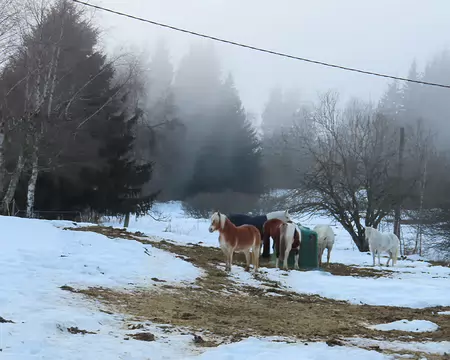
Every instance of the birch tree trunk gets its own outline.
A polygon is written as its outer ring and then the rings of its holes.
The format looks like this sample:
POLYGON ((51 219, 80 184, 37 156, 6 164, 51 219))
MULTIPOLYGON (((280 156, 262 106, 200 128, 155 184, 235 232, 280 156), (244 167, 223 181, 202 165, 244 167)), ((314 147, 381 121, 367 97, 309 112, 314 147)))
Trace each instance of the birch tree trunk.
POLYGON ((38 176, 39 171, 38 166, 39 165, 38 148, 37 143, 34 147, 33 152, 31 166, 32 172, 28 183, 27 196, 27 209, 26 214, 28 218, 32 218, 34 213, 34 204, 36 187, 38 176))
MULTIPOLYGON (((39 173, 39 152, 40 142, 44 135, 44 128, 43 119, 41 119, 40 130, 35 133, 31 167, 32 172, 28 182, 27 195, 27 218, 33 218, 36 187, 39 173)), ((48 101, 46 115, 46 120, 50 121, 56 83, 57 70, 60 58, 60 44, 58 43, 53 50, 51 61, 45 81, 41 100, 40 98, 36 106, 37 110, 43 103, 47 97, 48 101)), ((64 18, 63 20, 60 32, 59 43, 63 37, 63 32, 64 18)), ((39 81, 38 83, 37 91, 39 96, 39 81)), ((37 79, 40 80, 40 75, 37 79)))
POLYGON ((423 225, 423 221, 422 217, 423 215, 423 211, 424 195, 426 187, 427 171, 427 164, 428 162, 426 158, 425 160, 424 168, 423 172, 420 187, 420 193, 419 216, 419 220, 418 229, 416 235, 416 239, 414 253, 418 252, 421 257, 422 255, 422 239, 423 225))
POLYGON ((5 178, 4 158, 4 149, 3 145, 4 141, 4 133, 3 124, 1 124, 0 135, 0 195, 3 194, 5 178))
POLYGON ((2 204, 2 208, 4 212, 5 213, 9 214, 9 206, 14 196, 20 177, 24 168, 25 162, 25 160, 23 154, 21 153, 18 158, 17 162, 16 167, 11 177, 8 188, 3 199, 2 204))

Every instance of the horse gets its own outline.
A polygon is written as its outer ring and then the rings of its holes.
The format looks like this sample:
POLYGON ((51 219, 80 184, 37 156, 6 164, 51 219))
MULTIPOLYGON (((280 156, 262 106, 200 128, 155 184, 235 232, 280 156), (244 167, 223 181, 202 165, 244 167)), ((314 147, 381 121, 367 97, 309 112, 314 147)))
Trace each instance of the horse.
POLYGON ((299 269, 298 261, 299 259, 299 250, 301 242, 301 232, 298 231, 297 227, 294 223, 290 222, 283 222, 279 227, 279 234, 280 232, 279 240, 276 244, 276 267, 278 268, 279 261, 283 261, 283 269, 288 270, 287 260, 292 249, 295 251, 295 258, 294 269, 299 269))
POLYGON ((274 239, 273 240, 274 248, 276 243, 279 243, 280 233, 280 225, 285 222, 279 219, 271 219, 264 222, 263 227, 263 233, 262 240, 263 248, 262 257, 270 257, 270 238, 274 239))
MULTIPOLYGON (((288 210, 284 210, 267 213, 266 215, 262 215, 252 216, 244 214, 230 214, 226 217, 236 226, 247 225, 253 225, 259 230, 261 238, 263 237, 263 226, 266 221, 273 219, 278 219, 287 222, 292 220, 288 210)), ((268 252, 263 252, 262 257, 270 257, 270 251, 268 248, 268 252)))
POLYGON ((211 215, 211 223, 209 227, 209 232, 213 234, 214 230, 219 232, 219 243, 226 259, 226 271, 231 271, 231 267, 233 255, 234 252, 244 252, 246 259, 246 264, 245 271, 249 271, 250 267, 250 250, 252 250, 253 260, 253 270, 256 274, 259 266, 259 256, 261 244, 261 238, 260 233, 256 227, 252 225, 246 225, 236 226, 228 219, 226 215, 216 211, 211 215))
POLYGON ((369 247, 373 257, 373 266, 375 266, 375 256, 378 255, 378 265, 381 266, 380 259, 380 252, 386 252, 389 254, 389 258, 385 266, 389 266, 389 261, 392 260, 392 267, 397 263, 397 259, 399 255, 400 246, 400 242, 398 238, 395 234, 391 233, 383 233, 372 227, 365 227, 365 238, 369 243, 369 247))
MULTIPOLYGON (((263 245, 264 249, 263 254, 263 258, 265 253, 268 254, 265 256, 270 256, 270 238, 272 237, 274 243, 274 247, 277 259, 277 267, 278 265, 278 259, 280 252, 281 229, 283 224, 291 224, 295 230, 293 235, 294 243, 293 248, 297 248, 300 244, 301 234, 297 227, 292 221, 288 222, 284 222, 278 219, 272 219, 265 222, 263 226, 263 245)), ((295 261, 298 263, 298 256, 295 261)))
POLYGON ((327 225, 316 225, 313 230, 317 233, 318 247, 318 260, 319 266, 322 266, 322 258, 325 248, 327 249, 327 266, 329 265, 330 259, 330 254, 334 244, 335 236, 331 226, 327 225))

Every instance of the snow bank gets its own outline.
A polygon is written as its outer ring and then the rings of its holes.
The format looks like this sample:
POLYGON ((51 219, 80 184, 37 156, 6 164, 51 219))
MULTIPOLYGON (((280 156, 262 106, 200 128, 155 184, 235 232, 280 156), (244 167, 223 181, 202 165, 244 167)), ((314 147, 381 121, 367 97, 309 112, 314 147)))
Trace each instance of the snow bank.
POLYGON ((295 360, 301 359, 306 360, 373 360, 392 359, 392 357, 381 354, 375 351, 370 351, 362 349, 345 346, 338 346, 330 347, 324 343, 291 343, 291 344, 267 341, 263 339, 250 338, 240 342, 226 345, 222 345, 216 348, 209 350, 194 358, 198 360, 249 360, 272 359, 295 360))
POLYGON ((361 304, 418 308, 450 305, 450 298, 448 294, 450 289, 449 276, 434 278, 429 274, 418 273, 407 277, 407 279, 401 277, 391 278, 382 277, 376 278, 345 276, 337 276, 325 271, 309 271, 305 272, 291 271, 285 276, 287 272, 277 269, 265 269, 266 275, 270 280, 278 281, 284 286, 298 293, 315 294, 323 297, 346 301, 355 304, 361 304))
POLYGON ((394 322, 376 325, 370 326, 368 328, 376 330, 385 331, 390 331, 395 330, 409 332, 431 332, 435 331, 439 329, 438 325, 432 322, 425 320, 414 320, 410 321, 406 320, 400 320, 394 322))
MULTIPOLYGON (((75 287, 101 286, 122 289, 132 286, 149 287, 156 283, 151 278, 163 279, 170 283, 190 283, 203 274, 201 270, 171 254, 134 241, 108 238, 96 233, 61 230, 51 222, 10 217, 0 217, 0 247, 2 254, 0 258, 0 316, 15 323, 0 324, 2 354, 19 359, 39 358, 44 359, 94 359, 107 358, 142 359, 152 352, 152 359, 159 359, 153 353, 169 354, 182 354, 182 342, 175 346, 159 341, 149 343, 123 340, 126 332, 123 328, 123 317, 119 315, 110 315, 103 313, 93 304, 84 300, 81 296, 59 289, 63 284, 75 287), (97 333, 84 335, 68 333, 68 326, 97 333)), ((191 337, 187 336, 185 342, 191 342, 191 337)))
POLYGON ((450 352, 450 341, 432 342, 412 342, 390 341, 384 341, 371 339, 361 338, 348 338, 347 341, 356 346, 368 347, 371 346, 377 346, 383 350, 401 351, 403 350, 417 352, 422 352, 426 353, 433 354, 443 355, 450 352))

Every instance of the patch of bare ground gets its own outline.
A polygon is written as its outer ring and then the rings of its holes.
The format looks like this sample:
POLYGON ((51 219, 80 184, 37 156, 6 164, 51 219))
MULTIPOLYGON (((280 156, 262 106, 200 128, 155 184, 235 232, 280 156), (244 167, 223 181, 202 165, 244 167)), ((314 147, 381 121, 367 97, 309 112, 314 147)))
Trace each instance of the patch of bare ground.
MULTIPOLYGON (((276 282, 267 280, 262 273, 255 276, 262 282, 260 287, 238 286, 217 265, 223 263, 223 255, 221 249, 196 245, 184 246, 167 241, 154 241, 143 236, 129 233, 122 229, 98 227, 68 229, 78 231, 94 231, 115 238, 124 238, 139 241, 173 253, 183 259, 205 270, 206 276, 197 279, 197 287, 167 287, 163 284, 158 286, 160 291, 138 289, 131 292, 117 291, 105 288, 90 288, 86 290, 78 290, 65 285, 61 289, 82 294, 98 300, 114 312, 126 313, 136 320, 183 327, 233 341, 255 335, 293 337, 310 341, 323 340, 339 343, 343 338, 354 337, 406 341, 441 341, 450 339, 450 322, 447 315, 438 315, 437 312, 446 309, 440 308, 416 309, 382 306, 356 305, 315 296, 302 295, 288 291, 276 282), (439 325, 439 330, 431 333, 414 333, 397 331, 381 332, 367 328, 367 325, 392 322, 404 319, 411 320, 418 319, 429 320, 439 325)), ((372 269, 360 269, 332 263, 326 270, 337 275, 344 275, 373 277, 386 276, 389 272, 372 269)), ((233 266, 244 265, 244 257, 237 256, 233 266)), ((427 353, 427 359, 444 359, 441 357, 432 357, 427 353)), ((261 266, 267 266, 267 260, 262 259, 261 266)))
POLYGON ((328 265, 324 264, 324 269, 334 275, 344 276, 367 277, 379 278, 380 277, 390 277, 394 272, 390 270, 381 270, 373 268, 363 268, 352 266, 345 265, 340 263, 331 263, 328 265))
POLYGON ((86 330, 80 329, 77 327, 70 327, 66 329, 68 330, 67 331, 72 334, 83 334, 81 335, 90 334, 96 334, 95 332, 91 332, 86 330))
POLYGON ((14 321, 6 319, 0 316, 0 323, 14 323, 14 321))
POLYGON ((127 334, 127 336, 132 337, 137 340, 146 341, 154 341, 156 340, 155 336, 151 333, 147 332, 138 332, 140 333, 131 334, 127 334))

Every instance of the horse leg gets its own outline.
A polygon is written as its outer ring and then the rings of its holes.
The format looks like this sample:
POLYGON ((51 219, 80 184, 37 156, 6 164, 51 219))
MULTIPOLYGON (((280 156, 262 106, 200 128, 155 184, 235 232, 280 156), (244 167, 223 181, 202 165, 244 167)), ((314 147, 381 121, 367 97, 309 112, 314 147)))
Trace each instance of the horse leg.
POLYGON ((225 245, 224 247, 221 243, 221 248, 225 258, 225 271, 229 270, 228 269, 228 249, 225 245))
MULTIPOLYGON (((389 263, 391 260, 392 259, 393 259, 392 252, 393 251, 389 251, 389 257, 387 261, 386 266, 389 267, 389 263)), ((392 261, 393 264, 393 260, 392 261)))
POLYGON ((372 251, 373 261, 373 266, 375 266, 375 263, 376 251, 372 251))
POLYGON ((377 251, 378 261, 378 265, 381 266, 381 262, 380 259, 381 255, 380 257, 380 251, 377 251))
POLYGON ((284 257, 283 268, 284 270, 288 270, 288 257, 289 257, 292 246, 292 243, 288 244, 287 245, 285 251, 284 257))
POLYGON ((299 270, 299 254, 300 256, 299 251, 298 249, 295 255, 295 258, 294 269, 299 270))
POLYGON ((248 248, 248 250, 244 252, 246 260, 246 265, 245 270, 247 273, 250 269, 250 251, 248 248))
POLYGON ((260 248, 260 247, 261 246, 255 245, 254 245, 252 249, 253 261, 253 268, 255 274, 258 271, 259 267, 260 248))
POLYGON ((327 268, 329 266, 330 260, 330 248, 327 248, 327 268))
POLYGON ((226 265, 225 269, 226 271, 230 271, 231 270, 230 261, 230 252, 231 251, 227 250, 226 257, 226 265))
POLYGON ((229 256, 229 271, 231 271, 231 267, 233 259, 234 249, 230 249, 229 256))
POLYGON ((319 267, 322 267, 322 258, 324 249, 323 248, 319 248, 318 254, 319 260, 318 258, 319 262, 318 260, 319 264, 319 267))

